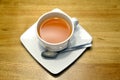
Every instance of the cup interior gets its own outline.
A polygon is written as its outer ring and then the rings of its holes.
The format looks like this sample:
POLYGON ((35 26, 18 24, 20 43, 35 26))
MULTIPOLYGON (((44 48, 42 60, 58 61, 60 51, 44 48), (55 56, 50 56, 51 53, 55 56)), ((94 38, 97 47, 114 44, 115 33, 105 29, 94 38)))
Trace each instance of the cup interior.
POLYGON ((69 40, 73 33, 74 29, 74 27, 70 17, 62 13, 58 12, 50 12, 46 13, 39 18, 37 26, 37 34, 39 38, 39 39, 48 44, 50 44, 57 45, 65 42, 69 40), (56 17, 64 19, 70 26, 71 28, 71 33, 68 38, 65 38, 67 39, 63 41, 58 43, 51 43, 44 40, 40 37, 39 32, 40 25, 46 20, 50 18, 54 18, 52 17, 56 17))

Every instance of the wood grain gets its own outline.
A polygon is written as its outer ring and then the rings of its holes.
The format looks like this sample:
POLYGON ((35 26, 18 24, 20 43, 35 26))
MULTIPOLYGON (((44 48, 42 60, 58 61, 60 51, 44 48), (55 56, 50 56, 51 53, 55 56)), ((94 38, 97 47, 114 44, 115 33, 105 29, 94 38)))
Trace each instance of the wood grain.
POLYGON ((70 1, 64 0, 0 0, 0 80, 120 80, 120 0, 68 0, 70 1), (51 10, 55 8, 60 8, 72 17, 77 17, 81 25, 92 35, 93 39, 93 47, 89 50, 84 53, 77 61, 61 74, 56 76, 54 75, 49 74, 42 66, 35 61, 32 57, 24 48, 21 43, 19 39, 22 33, 28 29, 39 17, 40 16, 46 12, 51 10))

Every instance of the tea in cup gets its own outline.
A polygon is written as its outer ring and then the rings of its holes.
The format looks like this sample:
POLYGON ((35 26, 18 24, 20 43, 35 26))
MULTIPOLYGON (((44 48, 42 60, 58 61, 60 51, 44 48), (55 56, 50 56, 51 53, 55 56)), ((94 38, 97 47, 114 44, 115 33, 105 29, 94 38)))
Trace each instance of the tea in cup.
POLYGON ((67 46, 68 48, 69 41, 73 34, 75 25, 77 25, 73 22, 78 20, 75 19, 74 17, 74 19, 68 16, 67 14, 63 12, 59 9, 55 9, 42 15, 38 20, 37 28, 36 29, 37 35, 43 47, 50 51, 59 51, 65 49, 67 46), (75 21, 72 21, 73 20, 75 21))

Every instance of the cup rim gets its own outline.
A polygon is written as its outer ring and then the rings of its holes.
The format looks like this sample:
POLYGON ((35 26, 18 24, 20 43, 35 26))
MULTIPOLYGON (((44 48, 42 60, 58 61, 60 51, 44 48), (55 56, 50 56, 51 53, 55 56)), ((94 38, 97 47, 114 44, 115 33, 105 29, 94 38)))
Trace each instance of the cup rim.
POLYGON ((40 40, 46 44, 53 45, 58 45, 62 44, 66 42, 72 37, 74 30, 74 25, 70 16, 64 13, 60 12, 54 12, 50 11, 50 12, 45 13, 41 16, 40 17, 37 22, 36 31, 37 31, 37 35, 40 40), (40 20, 41 19, 45 16, 49 14, 51 14, 52 13, 57 13, 65 16, 69 19, 71 24, 72 24, 71 27, 72 25, 72 30, 69 36, 63 41, 56 43, 52 43, 48 42, 41 38, 38 32, 38 29, 39 25, 38 27, 40 20))

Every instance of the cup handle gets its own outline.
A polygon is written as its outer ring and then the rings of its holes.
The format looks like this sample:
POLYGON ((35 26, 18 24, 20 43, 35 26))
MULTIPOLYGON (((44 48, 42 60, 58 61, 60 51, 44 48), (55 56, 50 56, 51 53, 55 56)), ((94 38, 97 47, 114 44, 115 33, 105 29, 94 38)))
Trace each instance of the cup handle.
POLYGON ((77 18, 72 18, 72 21, 74 25, 74 29, 79 23, 79 22, 77 18))

